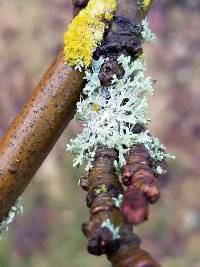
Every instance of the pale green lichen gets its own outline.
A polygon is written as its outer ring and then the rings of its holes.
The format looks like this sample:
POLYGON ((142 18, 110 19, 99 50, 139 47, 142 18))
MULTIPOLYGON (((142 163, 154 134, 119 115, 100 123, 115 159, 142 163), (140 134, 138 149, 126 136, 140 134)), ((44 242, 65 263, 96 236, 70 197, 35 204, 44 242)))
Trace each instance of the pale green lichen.
POLYGON ((7 217, 3 219, 3 220, 0 224, 0 233, 5 232, 3 231, 8 231, 8 227, 10 223, 14 220, 16 216, 23 213, 23 207, 21 203, 21 198, 22 197, 18 198, 10 210, 7 217))
POLYGON ((107 188, 105 184, 104 184, 100 186, 96 189, 95 190, 96 194, 105 193, 107 192, 107 188))
POLYGON ((156 36, 151 30, 149 27, 149 25, 147 19, 145 18, 142 22, 142 30, 141 34, 143 39, 145 40, 143 41, 150 42, 154 42, 156 40, 156 36))
POLYGON ((104 227, 108 229, 112 234, 113 236, 113 240, 121 238, 120 237, 120 227, 115 227, 114 224, 109 220, 111 219, 106 219, 101 225, 102 228, 104 228, 104 227))
POLYGON ((152 95, 154 91, 152 80, 144 75, 145 67, 144 59, 140 58, 131 62, 131 58, 121 55, 118 59, 118 63, 122 66, 124 73, 123 77, 119 79, 114 75, 112 84, 106 87, 101 87, 98 75, 104 61, 101 57, 98 61, 92 61, 91 70, 86 72, 86 78, 87 82, 83 90, 84 96, 77 105, 77 118, 82 121, 84 127, 81 133, 74 139, 70 140, 70 144, 66 148, 76 156, 74 160, 74 166, 82 165, 84 161, 87 163, 86 170, 91 168, 97 146, 99 143, 118 151, 118 159, 115 165, 119 167, 126 163, 124 157, 132 145, 136 144, 143 143, 150 153, 153 159, 157 161, 161 161, 173 156, 165 152, 164 147, 157 139, 151 136, 148 130, 139 134, 134 133, 133 129, 136 124, 142 124, 147 126, 150 120, 148 116, 148 108, 146 94, 152 95))
POLYGON ((115 173, 118 175, 116 176, 120 176, 121 170, 119 162, 116 160, 114 161, 115 173))
POLYGON ((165 173, 166 172, 161 166, 157 166, 154 170, 155 173, 159 175, 161 175, 165 173))
POLYGON ((123 196, 122 194, 119 194, 118 197, 115 198, 115 197, 112 198, 115 204, 115 206, 120 208, 122 202, 123 196))

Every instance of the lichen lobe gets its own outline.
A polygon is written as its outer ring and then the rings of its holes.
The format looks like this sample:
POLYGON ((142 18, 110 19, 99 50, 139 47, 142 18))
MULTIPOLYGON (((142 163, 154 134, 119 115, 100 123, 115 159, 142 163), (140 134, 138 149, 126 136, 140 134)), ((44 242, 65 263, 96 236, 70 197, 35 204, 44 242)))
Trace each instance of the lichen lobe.
POLYGON ((108 23, 112 18, 114 12, 116 8, 116 0, 90 0, 86 8, 80 11, 79 15, 75 17, 71 24, 69 25, 68 29, 64 35, 64 54, 65 62, 71 66, 82 67, 86 68, 90 65, 93 53, 102 40, 106 28, 108 23))

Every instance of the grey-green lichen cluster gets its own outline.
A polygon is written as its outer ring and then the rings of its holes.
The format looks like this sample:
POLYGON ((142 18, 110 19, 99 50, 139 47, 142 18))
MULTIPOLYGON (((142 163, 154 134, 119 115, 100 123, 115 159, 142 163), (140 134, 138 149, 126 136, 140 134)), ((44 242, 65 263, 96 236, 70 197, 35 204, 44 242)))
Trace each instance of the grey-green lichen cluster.
MULTIPOLYGON (((147 96, 154 94, 153 82, 150 77, 145 75, 145 63, 142 55, 133 61, 130 56, 121 54, 117 60, 123 71, 123 75, 119 78, 114 74, 111 84, 102 87, 99 77, 102 65, 109 60, 101 58, 97 61, 93 60, 85 75, 86 84, 83 90, 83 94, 77 104, 77 112, 75 118, 83 123, 83 129, 76 138, 70 140, 70 144, 67 145, 67 150, 71 152, 75 155, 73 166, 78 166, 87 163, 85 168, 88 172, 92 167, 93 162, 98 144, 101 144, 118 152, 118 158, 114 163, 117 173, 126 162, 124 157, 133 145, 142 144, 147 148, 152 158, 158 164, 153 171, 157 174, 165 173, 159 163, 168 158, 174 158, 175 157, 165 152, 165 147, 161 144, 157 138, 153 137, 148 128, 149 122, 147 96), (144 131, 134 131, 136 125, 143 126, 144 131)), ((142 20, 142 28, 141 35, 144 41, 151 42, 155 40, 155 34, 149 28, 147 20, 142 20)), ((115 225, 108 219, 102 222, 101 227, 106 228, 113 234, 113 240, 120 238, 120 227, 115 225)), ((112 199, 116 207, 120 208, 123 196, 121 195, 112 199)), ((97 194, 106 192, 108 188, 104 185, 96 189, 97 194)), ((151 1, 145 1, 146 4, 151 1)))
POLYGON ((120 237, 120 228, 118 225, 117 227, 115 226, 114 225, 111 221, 110 219, 106 219, 101 225, 102 228, 104 228, 104 227, 108 229, 112 234, 113 236, 113 240, 121 238, 120 237))
POLYGON ((5 218, 4 219, 0 224, 0 233, 5 232, 3 231, 8 231, 8 227, 10 223, 14 220, 16 216, 23 213, 23 207, 21 203, 21 197, 17 199, 12 207, 9 212, 7 217, 5 218))
MULTIPOLYGON (((163 147, 158 140, 150 137, 148 131, 139 135, 133 134, 132 129, 136 123, 140 123, 147 124, 149 120, 147 113, 147 101, 145 93, 153 94, 153 84, 150 78, 144 76, 145 65, 143 59, 138 59, 131 63, 131 58, 121 55, 118 59, 119 64, 122 66, 125 72, 123 78, 119 79, 113 77, 112 85, 106 87, 102 87, 98 78, 98 74, 104 61, 101 57, 98 61, 92 61, 91 69, 86 72, 86 77, 87 83, 83 91, 86 99, 81 98, 80 102, 77 105, 77 110, 76 119, 83 121, 84 129, 74 140, 71 140, 71 144, 67 146, 67 150, 71 151, 76 157, 74 161, 74 166, 81 165, 84 161, 87 163, 86 170, 89 170, 92 166, 92 162, 94 158, 96 148, 98 143, 104 144, 110 148, 114 148, 118 150, 119 154, 119 160, 115 164, 116 169, 125 163, 124 155, 129 149, 132 144, 143 142, 155 157, 162 159, 171 156, 159 150, 163 147)), ((0 233, 7 231, 9 225, 17 215, 22 213, 23 207, 21 204, 21 197, 14 204, 7 216, 0 224, 0 233)), ((148 27, 148 23, 145 19, 142 23, 143 28, 141 35, 145 41, 151 41, 155 39, 154 35, 148 27)), ((155 172, 162 173, 162 168, 158 166, 155 172)), ((120 198, 115 200, 116 206, 120 206, 120 198)), ((78 62, 76 68, 81 67, 78 62)), ((106 188, 99 188, 100 192, 106 188)))
POLYGON ((139 58, 131 62, 131 57, 122 55, 118 58, 118 62, 124 70, 124 74, 122 78, 113 77, 112 84, 108 86, 101 86, 100 81, 98 77, 101 67, 105 60, 101 58, 97 61, 92 61, 91 69, 86 72, 85 78, 87 82, 83 90, 84 97, 81 98, 77 105, 77 110, 76 119, 82 121, 84 127, 81 133, 75 139, 71 139, 69 144, 66 149, 70 151, 76 156, 73 166, 81 165, 86 161, 86 171, 91 168, 97 146, 99 143, 118 151, 118 161, 114 164, 121 166, 125 163, 125 155, 129 150, 132 145, 136 144, 143 143, 150 153, 153 159, 160 161, 173 157, 165 151, 164 145, 160 144, 158 139, 151 136, 149 130, 135 134, 133 130, 136 124, 147 126, 150 120, 148 116, 148 112, 147 95, 153 95, 154 92, 153 83, 150 77, 145 76, 145 64, 143 59, 139 58))
POLYGON ((145 18, 142 22, 142 30, 141 35, 145 42, 154 42, 156 39, 156 35, 151 30, 149 27, 149 25, 147 19, 145 18))
POLYGON ((120 194, 116 197, 114 197, 112 198, 114 202, 116 207, 120 208, 121 206, 122 201, 123 197, 123 196, 124 195, 120 194))

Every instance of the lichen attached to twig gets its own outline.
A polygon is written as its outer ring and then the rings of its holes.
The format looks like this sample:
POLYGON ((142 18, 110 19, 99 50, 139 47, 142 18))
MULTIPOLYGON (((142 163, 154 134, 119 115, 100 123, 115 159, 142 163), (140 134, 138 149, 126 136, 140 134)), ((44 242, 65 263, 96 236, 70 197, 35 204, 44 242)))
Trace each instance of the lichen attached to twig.
POLYGON ((80 165, 86 162, 86 171, 91 168, 97 145, 102 144, 106 146, 117 150, 119 155, 118 162, 121 167, 125 162, 125 155, 129 150, 132 145, 142 143, 149 151, 153 159, 160 161, 172 157, 171 155, 165 152, 164 147, 157 138, 151 137, 149 130, 138 133, 134 132, 135 125, 143 125, 147 126, 150 120, 148 114, 147 94, 152 95, 154 91, 153 82, 150 77, 145 77, 145 63, 141 57, 131 62, 131 57, 122 54, 117 60, 123 71, 123 75, 120 79, 113 75, 112 83, 107 86, 101 86, 99 78, 99 73, 103 64, 107 61, 101 58, 97 61, 93 61, 90 70, 86 71, 86 78, 87 82, 83 91, 84 97, 81 97, 80 101, 77 105, 77 110, 76 119, 83 121, 84 129, 76 138, 71 140, 71 144, 67 145, 67 150, 71 151, 76 157, 74 161, 74 166, 80 165))
POLYGON ((5 232, 3 231, 8 231, 9 224, 14 220, 16 216, 23 213, 23 207, 21 203, 21 197, 17 199, 12 207, 9 212, 6 218, 4 218, 2 222, 0 224, 0 233, 5 232))
POLYGON ((92 58, 93 53, 102 40, 107 24, 112 18, 114 12, 116 8, 116 0, 90 0, 86 8, 84 9, 75 17, 64 35, 64 57, 67 64, 71 66, 76 66, 77 68, 86 67, 86 68, 90 65, 92 58))

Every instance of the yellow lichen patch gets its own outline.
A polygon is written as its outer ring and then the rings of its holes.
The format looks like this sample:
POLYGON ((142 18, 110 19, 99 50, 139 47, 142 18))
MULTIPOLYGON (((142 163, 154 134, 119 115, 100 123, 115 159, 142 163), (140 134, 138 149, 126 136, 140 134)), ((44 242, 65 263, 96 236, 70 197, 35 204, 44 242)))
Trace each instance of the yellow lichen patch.
POLYGON ((149 6, 151 2, 151 0, 143 0, 143 6, 144 10, 148 9, 149 6))
POLYGON ((81 65, 87 68, 90 65, 93 53, 98 45, 102 41, 104 32, 106 27, 106 22, 112 19, 114 10, 116 9, 116 0, 90 0, 86 8, 81 11, 80 12, 77 17, 76 16, 70 25, 69 25, 68 29, 64 35, 64 57, 66 62, 71 66, 79 66, 81 65))
POLYGON ((95 103, 92 105, 92 108, 93 112, 98 112, 100 110, 101 106, 95 103))
POLYGON ((96 194, 105 193, 107 192, 107 188, 105 184, 104 184, 100 186, 96 189, 95 190, 96 194))

